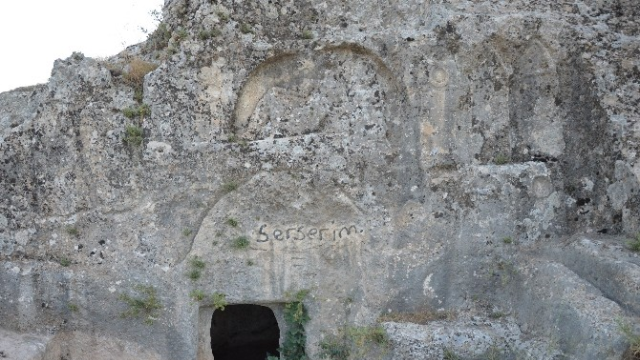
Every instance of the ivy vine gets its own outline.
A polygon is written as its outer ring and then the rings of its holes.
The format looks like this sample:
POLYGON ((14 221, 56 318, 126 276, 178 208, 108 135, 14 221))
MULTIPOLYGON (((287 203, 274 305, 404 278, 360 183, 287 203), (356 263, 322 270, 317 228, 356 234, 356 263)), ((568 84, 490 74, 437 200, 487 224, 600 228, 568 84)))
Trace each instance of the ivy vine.
POLYGON ((306 335, 304 326, 310 319, 306 308, 303 302, 305 298, 309 293, 309 290, 301 290, 293 295, 293 300, 284 305, 284 315, 287 326, 287 330, 283 344, 280 350, 281 354, 288 360, 308 360, 305 349, 306 343, 306 335))

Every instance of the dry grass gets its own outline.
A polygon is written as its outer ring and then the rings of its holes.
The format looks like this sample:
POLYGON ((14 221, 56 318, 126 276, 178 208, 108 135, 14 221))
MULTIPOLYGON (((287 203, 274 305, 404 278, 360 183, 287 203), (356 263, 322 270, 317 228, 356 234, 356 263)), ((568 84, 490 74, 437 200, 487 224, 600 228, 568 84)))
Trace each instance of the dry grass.
POLYGON ((142 88, 144 77, 146 74, 156 69, 157 65, 145 61, 139 58, 134 58, 129 64, 129 71, 124 74, 124 79, 127 83, 135 88, 142 88))
POLYGON ((431 310, 422 310, 424 311, 390 313, 381 315, 378 320, 380 322, 393 322, 422 324, 426 324, 433 321, 444 320, 452 320, 456 318, 456 314, 452 310, 446 311, 440 311, 436 312, 431 310))

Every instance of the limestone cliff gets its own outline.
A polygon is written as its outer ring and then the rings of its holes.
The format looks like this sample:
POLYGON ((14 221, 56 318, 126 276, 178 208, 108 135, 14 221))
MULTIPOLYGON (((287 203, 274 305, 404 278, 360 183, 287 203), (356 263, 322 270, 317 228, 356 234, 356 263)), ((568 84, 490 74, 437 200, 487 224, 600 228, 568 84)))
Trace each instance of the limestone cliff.
POLYGON ((163 25, 146 41, 103 61, 76 54, 55 62, 49 83, 0 94, 0 354, 10 359, 212 359, 212 293, 230 304, 255 304, 269 307, 278 321, 280 344, 285 340, 285 308, 296 292, 307 290, 306 354, 319 359, 329 339, 349 328, 382 324, 389 339, 382 350, 360 357, 398 359, 489 358, 490 353, 505 359, 631 359, 628 336, 640 322, 640 257, 627 244, 640 230, 640 26, 637 0, 438 0, 422 1, 166 0, 163 25), (135 315, 131 299, 146 294, 156 304, 135 315))

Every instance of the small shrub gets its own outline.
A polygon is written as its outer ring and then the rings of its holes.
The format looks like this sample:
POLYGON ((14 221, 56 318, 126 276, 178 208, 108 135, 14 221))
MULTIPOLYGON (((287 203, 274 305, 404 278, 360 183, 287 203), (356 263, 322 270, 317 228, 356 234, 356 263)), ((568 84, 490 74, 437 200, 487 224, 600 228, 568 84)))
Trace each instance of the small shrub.
POLYGON ((446 360, 460 360, 460 357, 457 355, 452 351, 447 348, 444 348, 443 351, 443 359, 446 360))
POLYGON ((127 125, 125 129, 125 135, 123 141, 129 145, 136 146, 140 146, 143 142, 143 130, 141 127, 133 125, 127 125))
POLYGON ((225 294, 216 292, 217 293, 212 294, 212 301, 214 309, 215 310, 219 310, 224 311, 225 307, 228 305, 225 294))
POLYGON ((124 116, 130 119, 137 118, 143 118, 151 113, 150 108, 147 104, 142 104, 138 106, 133 106, 122 110, 124 116))
POLYGON ((213 29, 208 31, 203 29, 198 34, 199 39, 202 40, 208 40, 208 39, 220 36, 222 34, 220 30, 216 29, 213 29))
POLYGON ((171 32, 165 23, 161 22, 158 26, 155 31, 148 36, 148 40, 147 44, 148 50, 161 50, 166 48, 171 38, 171 32))
POLYGON ((252 29, 252 27, 247 23, 243 23, 240 27, 240 31, 244 34, 248 34, 253 32, 252 29))
POLYGON ((504 244, 511 244, 513 243, 513 239, 510 237, 504 237, 502 240, 504 244))
POLYGON ((67 307, 71 312, 77 312, 79 309, 78 305, 77 305, 73 303, 69 303, 68 302, 67 307))
POLYGON ((312 31, 310 30, 304 30, 302 33, 302 38, 307 40, 315 38, 314 37, 314 35, 312 31))
POLYGON ((350 347, 345 338, 337 336, 331 335, 324 338, 318 345, 320 349, 319 356, 321 359, 344 360, 349 359, 350 353, 350 347))
POLYGON ((192 299, 199 302, 200 301, 204 300, 206 296, 202 290, 197 289, 192 291, 191 291, 189 295, 192 299))
POLYGON ((352 358, 370 358, 369 353, 374 348, 382 349, 384 353, 389 346, 388 337, 384 329, 380 326, 368 326, 366 327, 348 327, 341 329, 339 335, 332 335, 328 336, 318 344, 321 350, 319 354, 321 358, 325 358, 335 360, 346 360, 352 358))
POLYGON ((640 252, 640 233, 638 234, 637 234, 635 239, 634 240, 630 240, 627 244, 630 250, 634 252, 640 252))
POLYGON ((306 335, 304 326, 310 319, 303 301, 310 291, 306 290, 301 290, 293 295, 293 301, 285 304, 284 311, 284 316, 287 326, 287 330, 281 350, 281 354, 287 359, 308 359, 305 351, 306 341, 306 335))
POLYGON ((226 224, 232 227, 237 227, 239 223, 236 219, 232 218, 228 218, 230 219, 227 219, 226 224))
POLYGON ((177 30, 175 34, 175 38, 177 42, 181 42, 182 41, 188 37, 188 32, 184 29, 181 28, 177 30))
POLYGON ((69 235, 74 236, 78 236, 79 234, 79 230, 77 227, 73 226, 67 226, 65 229, 66 233, 69 235))
POLYGON ((250 243, 247 237, 245 236, 240 236, 233 240, 233 241, 231 245, 233 249, 247 249, 250 243))
POLYGON ((236 182, 232 181, 225 183, 222 187, 226 194, 227 193, 234 191, 238 188, 238 184, 236 182))
POLYGON ((499 165, 503 165, 508 163, 510 159, 506 155, 502 154, 498 154, 494 159, 494 164, 499 165))
POLYGON ((489 318, 494 319, 499 319, 507 315, 502 312, 498 311, 497 311, 489 314, 489 318))
POLYGON ((252 266, 255 265, 254 261, 249 259, 249 261, 248 259, 246 263, 248 266, 252 266))
POLYGON ((230 134, 227 139, 230 142, 234 143, 238 140, 235 134, 230 134))
POLYGON ((71 260, 70 260, 66 258, 62 258, 59 260, 59 264, 64 267, 67 267, 71 265, 71 260))
POLYGON ((191 269, 187 274, 188 278, 193 281, 199 280, 201 276, 201 272, 200 271, 196 269, 191 269))
POLYGON ((225 21, 229 20, 229 15, 224 12, 220 11, 217 13, 219 20, 224 21, 225 21))
POLYGON ((140 104, 142 104, 143 100, 143 92, 142 88, 138 88, 134 89, 134 95, 133 97, 136 102, 140 104))
POLYGON ((121 314, 122 318, 135 317, 143 317, 146 324, 151 325, 156 318, 157 311, 161 310, 163 307, 157 298, 155 288, 152 286, 136 285, 135 290, 139 296, 133 297, 127 294, 120 294, 119 299, 128 305, 129 309, 121 314))
POLYGON ((198 257, 194 257, 190 262, 191 266, 193 269, 202 270, 206 267, 206 263, 198 257))
POLYGON ((182 234, 183 236, 188 237, 192 234, 192 230, 188 228, 184 228, 186 229, 183 229, 182 234))

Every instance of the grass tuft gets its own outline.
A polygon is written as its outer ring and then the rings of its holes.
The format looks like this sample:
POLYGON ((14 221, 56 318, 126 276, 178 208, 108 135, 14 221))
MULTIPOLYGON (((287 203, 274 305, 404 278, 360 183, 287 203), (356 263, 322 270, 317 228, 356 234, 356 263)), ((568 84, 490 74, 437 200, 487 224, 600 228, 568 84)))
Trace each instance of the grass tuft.
POLYGON ((245 236, 240 236, 233 240, 231 247, 237 250, 241 249, 245 249, 248 248, 250 243, 247 237, 245 236))
POLYGON ((119 299, 124 302, 130 307, 120 315, 124 318, 133 317, 144 317, 144 322, 149 325, 153 324, 153 323, 156 318, 157 311, 163 308, 157 297, 155 288, 153 286, 137 285, 134 290, 138 293, 138 297, 134 297, 127 294, 120 294, 119 299))
POLYGON ((144 133, 142 128, 138 126, 134 125, 127 125, 125 129, 125 135, 123 140, 126 144, 134 146, 138 146, 142 145, 143 141, 143 135, 144 133))
POLYGON ((635 239, 628 241, 627 245, 628 245, 629 250, 633 251, 634 252, 640 252, 640 233, 638 234, 637 234, 635 239))

